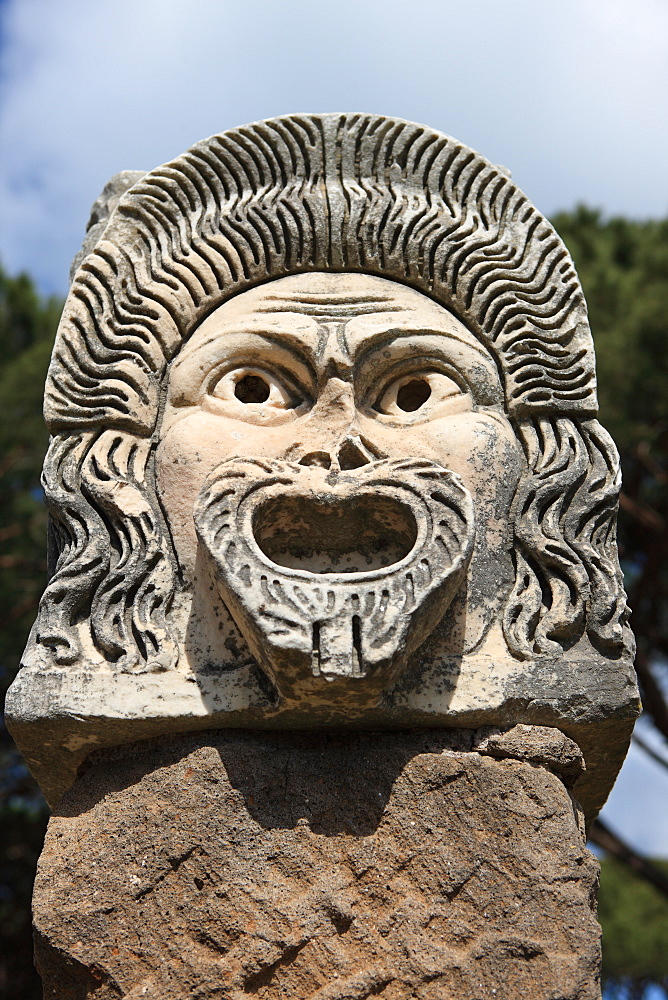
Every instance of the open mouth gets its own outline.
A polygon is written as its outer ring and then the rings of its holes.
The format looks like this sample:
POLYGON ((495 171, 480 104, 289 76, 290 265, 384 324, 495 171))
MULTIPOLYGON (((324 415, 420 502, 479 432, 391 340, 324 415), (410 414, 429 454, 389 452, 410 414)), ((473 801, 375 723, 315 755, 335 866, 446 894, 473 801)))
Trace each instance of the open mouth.
POLYGON ((326 494, 320 497, 298 496, 275 497, 266 501, 255 513, 253 520, 253 534, 260 549, 273 563, 283 567, 303 570, 316 574, 354 574, 391 567, 408 556, 416 544, 418 533, 415 517, 410 509, 393 497, 366 494, 343 497, 326 494))
POLYGON ((337 476, 318 466, 304 466, 278 460, 230 459, 219 466, 205 483, 194 511, 197 532, 212 569, 216 588, 257 659, 286 701, 325 697, 322 682, 366 678, 376 697, 396 680, 410 653, 424 640, 450 604, 465 575, 474 542, 473 501, 458 476, 435 463, 423 459, 381 460, 337 476))

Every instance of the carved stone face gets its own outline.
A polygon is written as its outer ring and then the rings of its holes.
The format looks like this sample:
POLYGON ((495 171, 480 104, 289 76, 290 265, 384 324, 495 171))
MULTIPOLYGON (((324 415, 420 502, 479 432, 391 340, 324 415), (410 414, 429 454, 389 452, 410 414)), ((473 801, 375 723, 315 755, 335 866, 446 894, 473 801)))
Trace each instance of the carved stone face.
POLYGON ((631 635, 614 531, 621 472, 615 446, 597 420, 594 353, 582 289, 566 249, 551 226, 499 169, 451 137, 399 119, 339 114, 286 116, 213 136, 145 176, 115 178, 97 204, 56 339, 45 391, 45 416, 51 437, 42 480, 51 520, 51 572, 18 675, 8 694, 5 718, 51 801, 56 801, 92 747, 204 728, 463 727, 559 724, 585 751, 587 769, 581 794, 592 813, 602 804, 626 749, 637 706, 631 635))
POLYGON ((395 680, 409 654, 428 635, 460 590, 450 636, 452 652, 462 652, 484 641, 512 580, 507 517, 522 466, 518 443, 505 413, 497 367, 487 351, 456 317, 424 295, 392 281, 367 275, 314 273, 275 280, 227 301, 202 322, 172 365, 156 460, 157 487, 184 578, 193 591, 211 589, 210 576, 252 649, 286 699, 299 699, 317 681, 374 675, 374 692, 395 680))

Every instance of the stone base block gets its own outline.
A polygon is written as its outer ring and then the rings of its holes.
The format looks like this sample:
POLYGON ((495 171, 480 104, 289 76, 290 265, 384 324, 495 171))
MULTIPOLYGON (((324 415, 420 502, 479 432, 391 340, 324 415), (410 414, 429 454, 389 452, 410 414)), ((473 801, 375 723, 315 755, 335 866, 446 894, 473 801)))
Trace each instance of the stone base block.
POLYGON ((580 813, 559 777, 543 764, 473 752, 475 733, 274 734, 217 732, 163 739, 99 754, 61 802, 50 823, 35 889, 36 956, 47 1000, 242 1000, 356 1000, 378 996, 386 1000, 593 1000, 598 997, 599 930, 595 915, 598 864, 585 848, 580 813))

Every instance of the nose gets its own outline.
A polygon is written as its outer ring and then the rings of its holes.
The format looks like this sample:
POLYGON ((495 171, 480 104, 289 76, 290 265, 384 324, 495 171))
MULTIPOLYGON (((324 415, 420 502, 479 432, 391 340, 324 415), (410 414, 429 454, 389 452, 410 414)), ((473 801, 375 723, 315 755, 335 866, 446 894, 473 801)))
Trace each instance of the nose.
POLYGON ((319 450, 309 452, 300 459, 298 464, 305 466, 319 466, 327 469, 331 468, 341 471, 352 470, 363 466, 382 456, 375 454, 371 447, 358 436, 346 435, 335 447, 329 450, 319 450))
POLYGON ((357 425, 357 414, 352 385, 338 378, 330 378, 304 424, 303 454, 299 461, 300 466, 318 466, 339 471, 346 471, 359 468, 384 456, 370 441, 362 436, 357 425))

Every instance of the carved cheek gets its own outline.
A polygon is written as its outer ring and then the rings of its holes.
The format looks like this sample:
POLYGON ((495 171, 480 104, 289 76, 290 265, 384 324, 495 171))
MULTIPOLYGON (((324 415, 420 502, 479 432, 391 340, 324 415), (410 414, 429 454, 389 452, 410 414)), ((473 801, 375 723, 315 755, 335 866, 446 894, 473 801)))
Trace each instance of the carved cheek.
POLYGON ((517 439, 507 421, 498 421, 489 416, 479 415, 476 425, 472 430, 470 450, 467 460, 467 470, 460 473, 475 499, 478 533, 478 544, 484 552, 500 555, 508 546, 512 533, 511 507, 521 475, 525 468, 525 460, 517 439))
POLYGON ((232 457, 251 455, 258 458, 282 458, 290 448, 295 438, 294 423, 268 427, 227 418, 194 408, 190 412, 168 425, 157 448, 155 469, 158 495, 169 524, 179 564, 188 580, 192 580, 198 545, 193 519, 193 510, 204 481, 220 463, 232 457))
POLYGON ((479 641, 512 585, 513 574, 510 552, 512 533, 511 507, 520 477, 525 466, 524 456, 511 426, 505 417, 495 413, 476 411, 432 421, 422 425, 423 431, 422 448, 430 452, 432 458, 459 475, 473 498, 476 523, 476 535, 473 553, 468 572, 468 600, 466 634, 467 648, 479 641))
POLYGON ((192 580, 198 545, 193 519, 194 504, 205 479, 220 462, 241 451, 244 443, 238 440, 240 434, 234 429, 237 422, 215 417, 199 410, 195 410, 170 425, 162 437, 156 453, 156 483, 159 498, 170 527, 178 561, 187 578, 192 580))
POLYGON ((192 517, 193 504, 198 491, 198 483, 205 477, 207 464, 204 452, 190 426, 195 421, 187 417, 171 427, 162 438, 156 451, 155 468, 157 493, 170 529, 178 561, 188 578, 192 578, 198 544, 192 517))
POLYGON ((436 419, 398 425, 383 424, 379 421, 366 419, 362 423, 364 434, 390 458, 422 457, 438 463, 460 475, 471 492, 476 493, 484 483, 486 494, 492 483, 497 484, 502 496, 507 493, 509 484, 512 498, 522 467, 522 460, 517 439, 507 419, 500 415, 482 411, 470 411, 436 419))
POLYGON ((507 511, 515 492, 524 463, 519 443, 507 419, 485 413, 477 412, 454 418, 450 421, 438 421, 445 426, 434 429, 442 444, 442 453, 450 468, 458 473, 474 496, 478 497, 482 503, 491 503, 500 511, 507 511))

